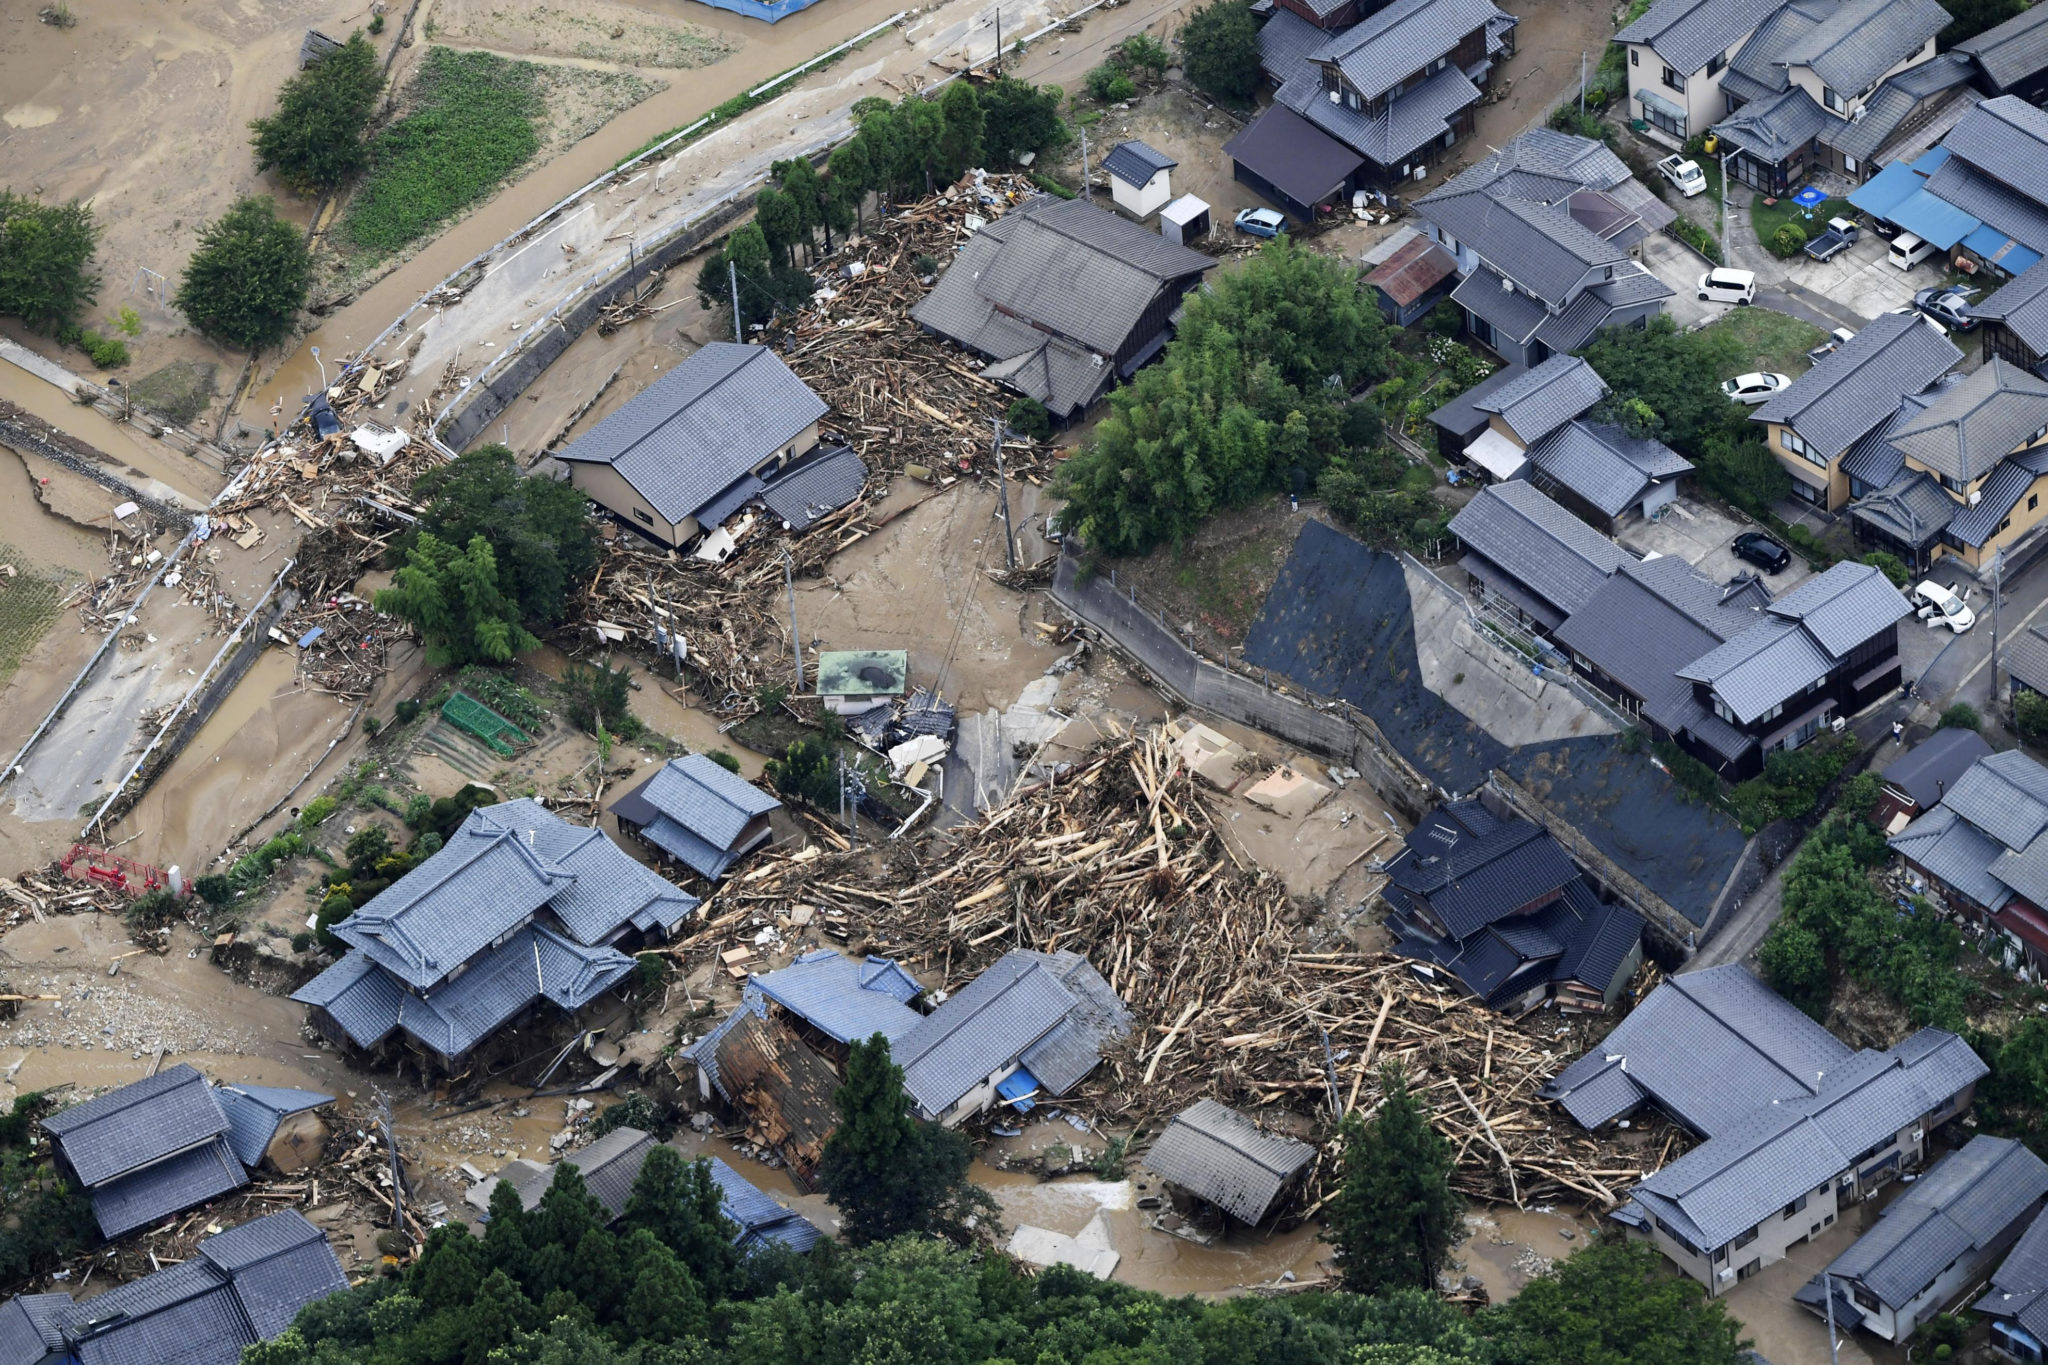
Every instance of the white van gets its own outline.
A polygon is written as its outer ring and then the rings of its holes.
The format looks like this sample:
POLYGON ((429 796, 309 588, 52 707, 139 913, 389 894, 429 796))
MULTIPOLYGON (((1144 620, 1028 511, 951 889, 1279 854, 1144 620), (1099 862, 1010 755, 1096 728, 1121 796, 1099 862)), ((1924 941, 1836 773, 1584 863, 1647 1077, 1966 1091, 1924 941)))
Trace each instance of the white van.
POLYGON ((1893 266, 1903 271, 1909 271, 1922 262, 1936 255, 1939 249, 1936 245, 1911 233, 1901 232, 1891 243, 1888 259, 1893 266))
POLYGON ((1716 268, 1699 277, 1697 288, 1699 300, 1746 305, 1753 303, 1756 289, 1756 278, 1754 272, 1727 268, 1716 268))

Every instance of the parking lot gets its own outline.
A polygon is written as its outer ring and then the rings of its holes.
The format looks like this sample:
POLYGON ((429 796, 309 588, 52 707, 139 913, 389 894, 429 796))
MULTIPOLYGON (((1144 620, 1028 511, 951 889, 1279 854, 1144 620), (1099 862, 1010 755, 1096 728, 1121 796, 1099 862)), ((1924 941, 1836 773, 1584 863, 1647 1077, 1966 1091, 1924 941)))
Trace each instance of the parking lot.
MULTIPOLYGON (((1616 539, 1640 555, 1674 555, 1694 565, 1717 584, 1724 584, 1741 573, 1762 573, 1760 569, 1737 558, 1731 546, 1738 535, 1757 527, 1739 521, 1725 511, 1683 496, 1666 508, 1656 521, 1638 519, 1620 529, 1616 539)), ((1811 574, 1811 567, 1795 553, 1791 564, 1779 573, 1765 576, 1765 582, 1774 595, 1780 595, 1811 574)))

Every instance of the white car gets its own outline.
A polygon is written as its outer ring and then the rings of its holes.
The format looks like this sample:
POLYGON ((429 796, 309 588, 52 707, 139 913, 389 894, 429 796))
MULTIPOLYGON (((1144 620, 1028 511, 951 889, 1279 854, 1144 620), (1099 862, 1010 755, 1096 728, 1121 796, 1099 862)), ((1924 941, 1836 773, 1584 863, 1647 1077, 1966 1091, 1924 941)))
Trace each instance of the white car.
POLYGON ((1922 582, 1914 591, 1914 600, 1919 604, 1918 617, 1933 627, 1946 625, 1956 634, 1965 633, 1977 623, 1974 612, 1953 589, 1931 580, 1922 582))
POLYGON ((1945 337, 1949 334, 1949 328, 1937 318, 1909 305, 1897 307, 1887 311, 1893 314, 1917 317, 1945 337))
POLYGON ((1685 197, 1689 198, 1705 192, 1707 181, 1701 168, 1697 163, 1678 154, 1674 154, 1664 158, 1657 163, 1658 172, 1685 197))
POLYGON ((1753 302, 1756 291, 1756 277, 1752 271, 1719 267, 1700 275, 1697 285, 1698 300, 1747 305, 1753 302))
POLYGON ((1730 400, 1749 405, 1758 405, 1767 401, 1777 393, 1791 384, 1790 376, 1774 372, 1755 372, 1741 375, 1722 384, 1722 391, 1730 400))

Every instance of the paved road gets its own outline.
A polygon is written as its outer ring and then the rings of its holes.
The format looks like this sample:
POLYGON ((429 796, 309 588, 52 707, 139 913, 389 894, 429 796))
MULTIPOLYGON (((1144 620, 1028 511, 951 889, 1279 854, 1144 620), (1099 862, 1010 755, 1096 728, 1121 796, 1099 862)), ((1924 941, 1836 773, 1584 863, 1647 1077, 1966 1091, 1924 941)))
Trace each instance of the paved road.
POLYGON ((1711 936, 1681 971, 1692 972, 1745 960, 1755 951, 1778 917, 1781 907, 1783 872, 1786 864, 1782 863, 1771 871, 1765 880, 1737 909, 1732 918, 1715 928, 1711 936))

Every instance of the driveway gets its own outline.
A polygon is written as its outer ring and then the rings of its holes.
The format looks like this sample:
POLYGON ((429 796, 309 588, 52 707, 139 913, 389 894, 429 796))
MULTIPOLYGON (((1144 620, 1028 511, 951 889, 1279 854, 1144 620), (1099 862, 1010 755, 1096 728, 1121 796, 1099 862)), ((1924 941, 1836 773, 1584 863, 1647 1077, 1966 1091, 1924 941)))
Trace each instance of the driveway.
POLYGON ((1865 232, 1859 240, 1828 262, 1819 262, 1802 255, 1780 264, 1783 274, 1778 287, 1794 298, 1812 305, 1817 300, 1848 316, 1831 325, 1858 326, 1898 307, 1910 306, 1915 289, 1938 282, 1941 274, 1926 262, 1912 271, 1900 271, 1888 262, 1889 243, 1872 232, 1865 232))
MULTIPOLYGON (((1656 522, 1638 519, 1622 527, 1617 536, 1621 543, 1640 554, 1674 555, 1692 564, 1717 584, 1724 584, 1740 573, 1756 573, 1760 570, 1735 556, 1731 545, 1737 535, 1756 528, 1702 502, 1680 496, 1656 522)), ((1779 573, 1764 578, 1774 596, 1783 594, 1813 572, 1805 560, 1795 554, 1791 565, 1779 573)))

